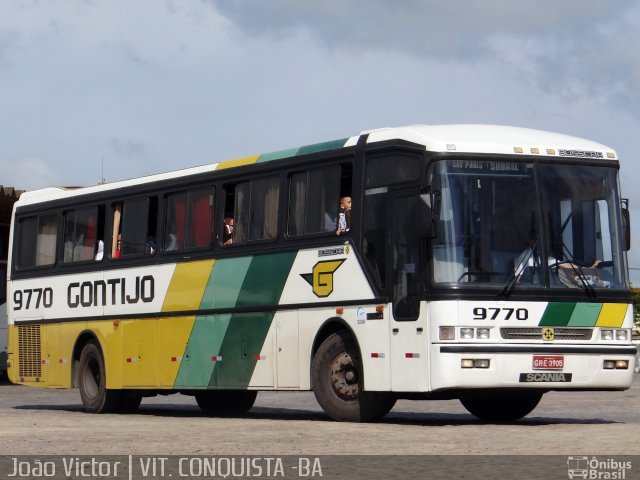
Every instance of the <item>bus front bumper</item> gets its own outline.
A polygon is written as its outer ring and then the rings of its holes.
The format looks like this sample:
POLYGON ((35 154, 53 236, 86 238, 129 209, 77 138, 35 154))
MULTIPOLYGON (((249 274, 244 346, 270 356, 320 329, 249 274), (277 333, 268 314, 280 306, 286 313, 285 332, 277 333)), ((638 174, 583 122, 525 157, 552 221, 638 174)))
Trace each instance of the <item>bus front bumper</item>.
POLYGON ((588 345, 522 345, 436 344, 431 346, 431 390, 477 388, 527 388, 551 390, 591 389, 596 390, 621 389, 629 388, 633 379, 637 348, 631 345, 588 345))

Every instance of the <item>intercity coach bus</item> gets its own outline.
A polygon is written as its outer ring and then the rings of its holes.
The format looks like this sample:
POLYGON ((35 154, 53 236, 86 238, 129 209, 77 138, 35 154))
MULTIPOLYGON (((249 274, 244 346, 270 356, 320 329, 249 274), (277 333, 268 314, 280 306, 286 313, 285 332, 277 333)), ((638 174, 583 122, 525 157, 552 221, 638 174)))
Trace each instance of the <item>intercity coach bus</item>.
POLYGON ((79 189, 50 188, 23 194, 14 207, 8 269, 10 381, 38 387, 77 388, 88 412, 135 412, 143 396, 174 393, 192 395, 203 411, 216 415, 242 414, 251 408, 259 390, 312 390, 323 410, 336 420, 373 421, 388 413, 397 399, 459 399, 474 416, 495 421, 516 420, 532 412, 545 392, 556 390, 622 390, 631 386, 636 349, 631 342, 632 310, 625 252, 629 249, 629 211, 619 192, 617 153, 604 145, 570 136, 519 128, 475 125, 417 126, 372 130, 345 139, 142 178, 79 189))

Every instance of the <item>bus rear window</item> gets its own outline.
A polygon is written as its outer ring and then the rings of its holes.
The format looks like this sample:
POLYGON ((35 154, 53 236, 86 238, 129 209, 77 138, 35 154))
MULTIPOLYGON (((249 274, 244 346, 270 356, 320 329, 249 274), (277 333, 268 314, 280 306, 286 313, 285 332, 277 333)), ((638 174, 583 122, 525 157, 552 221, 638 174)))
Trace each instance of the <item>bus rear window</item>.
POLYGON ((57 215, 54 214, 50 215, 46 215, 27 217, 18 221, 17 238, 17 263, 16 265, 18 269, 25 269, 43 266, 49 266, 55 263, 57 237, 57 215))

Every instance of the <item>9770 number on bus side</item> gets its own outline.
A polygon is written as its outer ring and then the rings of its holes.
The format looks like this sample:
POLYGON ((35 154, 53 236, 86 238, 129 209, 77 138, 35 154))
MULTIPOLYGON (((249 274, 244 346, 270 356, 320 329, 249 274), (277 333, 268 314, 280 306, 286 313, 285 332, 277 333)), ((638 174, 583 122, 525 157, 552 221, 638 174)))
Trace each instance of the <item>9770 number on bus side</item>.
POLYGON ((47 288, 40 288, 19 290, 15 290, 13 296, 13 304, 14 302, 13 310, 15 311, 32 308, 37 309, 41 307, 50 308, 53 303, 53 289, 49 287, 47 288))
POLYGON ((529 317, 529 311, 525 308, 496 308, 475 307, 473 310, 474 320, 510 320, 514 318, 517 320, 527 320, 529 317))

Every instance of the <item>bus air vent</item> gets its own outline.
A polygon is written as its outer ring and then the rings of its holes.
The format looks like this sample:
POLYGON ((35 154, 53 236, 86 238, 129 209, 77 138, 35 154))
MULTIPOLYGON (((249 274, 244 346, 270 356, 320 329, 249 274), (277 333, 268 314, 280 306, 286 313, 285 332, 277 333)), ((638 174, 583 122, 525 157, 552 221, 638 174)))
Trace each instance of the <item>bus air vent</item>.
POLYGON ((41 325, 26 325, 22 326, 18 326, 19 375, 22 378, 40 378, 42 374, 41 369, 41 325))
MULTIPOLYGON (((540 340, 542 335, 542 328, 530 328, 506 327, 500 329, 501 335, 502 338, 508 340, 540 340)), ((589 328, 578 328, 556 327, 554 331, 556 341, 560 340, 571 341, 582 341, 591 340, 593 333, 593 329, 589 328)))

